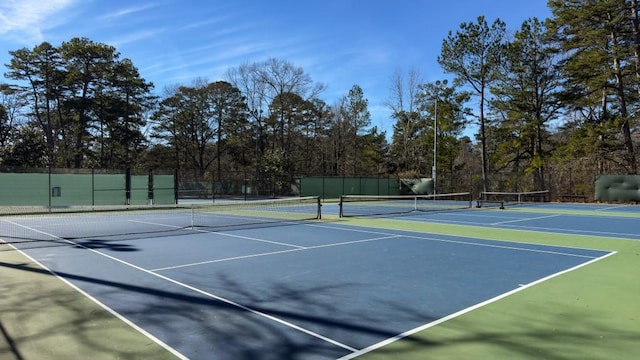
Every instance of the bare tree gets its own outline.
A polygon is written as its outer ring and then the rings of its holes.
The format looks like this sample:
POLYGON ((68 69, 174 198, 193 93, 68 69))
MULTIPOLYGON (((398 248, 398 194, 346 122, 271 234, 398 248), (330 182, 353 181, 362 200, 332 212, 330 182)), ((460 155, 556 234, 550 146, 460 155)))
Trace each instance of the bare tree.
POLYGON ((425 133, 424 129, 426 125, 419 113, 419 105, 421 76, 417 70, 413 69, 408 72, 406 80, 400 71, 395 72, 392 79, 391 95, 385 104, 392 112, 392 117, 396 120, 393 137, 394 141, 392 151, 400 160, 400 169, 404 171, 410 170, 419 171, 423 168, 425 159, 424 152, 419 150, 424 148, 424 142, 427 141, 419 136, 425 133))

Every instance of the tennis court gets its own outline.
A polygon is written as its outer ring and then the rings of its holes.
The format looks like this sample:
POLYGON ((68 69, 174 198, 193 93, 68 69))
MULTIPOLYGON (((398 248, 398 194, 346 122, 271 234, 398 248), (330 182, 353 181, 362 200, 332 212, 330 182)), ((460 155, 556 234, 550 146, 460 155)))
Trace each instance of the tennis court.
POLYGON ((502 210, 484 209, 473 212, 441 212, 430 214, 426 218, 423 214, 415 213, 404 217, 404 220, 425 221, 454 224, 480 226, 509 229, 544 231, 555 233, 587 235, 640 240, 640 222, 638 218, 640 214, 640 209, 627 206, 613 207, 606 205, 593 205, 589 206, 561 204, 546 204, 519 208, 513 208, 502 210))
MULTIPOLYGON (((420 335, 441 329, 522 295, 609 261, 620 254, 614 243, 594 246, 594 231, 581 229, 583 225, 600 222, 600 228, 606 228, 609 220, 623 221, 620 226, 636 226, 627 217, 556 213, 533 206, 503 210, 479 209, 408 213, 398 217, 338 219, 337 206, 318 206, 317 199, 299 199, 292 203, 227 205, 213 210, 209 207, 161 208, 122 212, 116 211, 13 216, 3 218, 0 227, 3 242, 1 254, 15 256, 16 250, 55 274, 147 339, 148 354, 119 343, 96 343, 86 340, 80 351, 90 351, 110 357, 172 357, 196 359, 325 359, 388 356, 411 358, 414 346, 421 348, 421 355, 431 347, 420 335), (575 219, 588 219, 576 229, 571 225, 575 219)), ((6 323, 4 355, 27 359, 30 348, 11 336, 17 330, 6 323)), ((38 273, 27 261, 2 260, 4 271, 38 273)), ((58 344, 60 348, 47 349, 48 354, 65 354, 70 345, 58 344)), ((625 238, 626 229, 600 236, 625 238)), ((24 305, 25 299, 15 298, 10 306, 24 305)))

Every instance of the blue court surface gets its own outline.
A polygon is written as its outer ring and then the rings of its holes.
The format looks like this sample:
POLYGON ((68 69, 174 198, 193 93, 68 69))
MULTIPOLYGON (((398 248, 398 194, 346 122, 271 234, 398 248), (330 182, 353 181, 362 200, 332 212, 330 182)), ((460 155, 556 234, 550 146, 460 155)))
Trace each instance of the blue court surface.
POLYGON ((634 205, 606 205, 584 204, 541 203, 533 205, 502 209, 474 209, 434 212, 414 212, 398 216, 399 219, 414 221, 489 227, 517 230, 527 230, 566 234, 586 235, 640 240, 640 206, 634 205))
MULTIPOLYGON (((97 236, 72 238, 60 235, 70 228, 88 226, 85 217, 67 217, 57 222, 16 218, 0 226, 13 228, 14 239, 5 240, 115 313, 125 321, 182 358, 199 359, 351 359, 390 340, 401 338, 566 272, 611 255, 603 251, 484 240, 473 238, 370 228, 329 221, 304 221, 282 222, 276 225, 217 230, 183 228, 136 237, 97 236)), ((463 213, 449 212, 429 215, 429 221, 488 224, 501 227, 530 227, 551 228, 577 220, 569 217, 562 219, 506 211, 470 210, 463 213)), ((126 221, 147 226, 167 226, 169 219, 129 216, 126 221)), ((590 224, 579 223, 581 229, 590 224)))

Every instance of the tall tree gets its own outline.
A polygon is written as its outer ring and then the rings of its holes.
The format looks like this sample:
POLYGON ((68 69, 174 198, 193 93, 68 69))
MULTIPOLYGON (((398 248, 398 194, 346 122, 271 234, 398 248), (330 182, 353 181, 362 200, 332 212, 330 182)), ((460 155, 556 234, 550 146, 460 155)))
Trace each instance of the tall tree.
MULTIPOLYGON (((256 141, 256 180, 260 178, 262 154, 269 148, 273 149, 278 148, 285 149, 292 146, 286 142, 293 138, 288 136, 287 127, 293 120, 287 116, 294 114, 286 109, 293 109, 287 104, 288 94, 293 94, 305 101, 314 98, 324 90, 324 85, 318 83, 314 84, 310 76, 304 72, 304 69, 284 60, 272 58, 262 62, 246 63, 237 68, 230 69, 227 74, 230 83, 239 89, 247 101, 248 113, 252 123, 256 141), (270 122, 267 128, 265 121, 270 122)), ((286 151, 272 152, 270 156, 288 156, 286 151)), ((280 160, 276 163, 286 163, 280 160)))
POLYGON ((501 139, 497 139, 497 151, 494 155, 494 162, 499 166, 512 168, 516 174, 533 174, 533 184, 529 184, 529 189, 515 189, 519 190, 539 190, 549 188, 545 182, 545 164, 550 154, 550 150, 547 143, 550 133, 549 125, 558 115, 561 108, 559 93, 561 75, 557 69, 556 49, 547 40, 545 27, 538 19, 534 18, 524 22, 512 41, 505 47, 501 75, 491 90, 495 97, 489 104, 499 120, 496 124, 496 134, 502 134, 501 139))
POLYGON ((306 136, 304 139, 305 143, 300 144, 302 149, 312 149, 312 151, 300 151, 300 153, 305 155, 303 164, 306 171, 306 175, 326 175, 328 170, 328 161, 329 129, 330 119, 332 115, 330 107, 322 100, 315 98, 308 102, 309 115, 311 121, 307 122, 306 136))
POLYGON ((365 131, 369 130, 371 123, 371 117, 368 108, 368 99, 364 98, 364 93, 361 87, 355 84, 349 91, 343 111, 344 111, 343 117, 351 129, 352 143, 352 152, 353 176, 358 176, 360 168, 360 155, 365 144, 360 141, 360 137, 365 135, 365 131))
POLYGON ((441 53, 438 57, 438 62, 446 72, 455 75, 454 85, 468 84, 479 98, 479 115, 480 129, 479 134, 481 146, 483 188, 486 192, 489 187, 487 172, 488 172, 485 121, 485 108, 487 100, 487 92, 492 83, 496 81, 505 40, 506 24, 497 18, 490 27, 484 17, 479 16, 476 23, 462 23, 458 31, 454 33, 451 30, 442 45, 441 53))
POLYGON ((245 100, 239 89, 227 82, 223 81, 216 81, 207 86, 211 98, 212 118, 212 125, 215 130, 217 169, 218 178, 222 173, 222 161, 226 146, 230 139, 241 134, 241 129, 245 129, 248 125, 247 120, 247 108, 245 100))
POLYGON ((323 85, 317 84, 312 88, 313 84, 311 78, 301 67, 297 67, 286 61, 275 59, 269 59, 261 65, 257 71, 258 78, 265 84, 266 96, 271 102, 281 102, 275 106, 270 106, 271 109, 276 109, 279 113, 272 114, 277 120, 278 125, 275 130, 279 135, 275 140, 280 142, 280 146, 283 150, 287 147, 285 133, 286 124, 291 120, 286 118, 285 94, 296 94, 302 98, 313 97, 323 90, 323 85))
POLYGON ((158 111, 152 116, 155 122, 154 131, 154 136, 168 140, 175 147, 179 157, 184 160, 185 167, 192 170, 192 174, 195 179, 201 179, 215 158, 212 154, 216 153, 212 151, 215 141, 217 132, 213 123, 213 116, 207 84, 203 79, 197 79, 192 86, 181 86, 175 89, 175 93, 165 99, 160 103, 158 111))
MULTIPOLYGON (((105 141, 118 142, 120 147, 130 149, 143 141, 140 127, 144 125, 141 115, 141 109, 148 105, 152 84, 146 83, 140 76, 130 60, 119 61, 119 55, 113 47, 83 38, 74 38, 57 48, 45 42, 30 50, 25 48, 9 53, 12 57, 6 77, 17 82, 13 87, 18 90, 18 96, 28 102, 29 116, 40 129, 46 143, 49 166, 83 167, 110 164, 122 165, 124 161, 105 161, 105 141), (122 124, 117 124, 119 118, 122 124)), ((117 147, 110 146, 111 151, 117 147)))
POLYGON ((170 96, 162 100, 157 111, 153 114, 154 126, 153 136, 165 140, 176 149, 176 164, 180 163, 193 170, 193 177, 201 180, 214 161, 218 158, 217 167, 219 178, 222 171, 222 163, 220 159, 223 155, 227 140, 234 136, 241 136, 243 129, 247 127, 246 120, 246 104, 238 89, 234 87, 229 83, 220 81, 211 83, 207 83, 204 79, 196 79, 192 86, 182 86, 175 88, 170 96))
POLYGON ((638 104, 638 46, 640 42, 638 38, 638 10, 636 1, 620 0, 576 0, 566 1, 552 0, 548 3, 553 15, 548 25, 565 54, 562 69, 567 82, 564 87, 567 91, 566 103, 577 111, 586 112, 589 121, 586 125, 592 128, 595 137, 589 142, 602 144, 596 151, 600 158, 613 162, 619 162, 628 173, 637 173, 637 165, 631 132, 631 122, 635 115, 629 111, 638 104), (609 130, 617 127, 617 134, 609 130))
POLYGON ((24 105, 24 103, 17 94, 17 90, 7 85, 0 85, 0 165, 7 157, 7 150, 14 139, 18 128, 18 117, 20 111, 24 105))
POLYGON ((130 167, 135 164, 134 160, 146 146, 146 140, 142 130, 146 125, 145 117, 158 99, 150 93, 154 85, 146 81, 140 76, 139 72, 130 59, 125 58, 119 61, 115 61, 106 78, 105 88, 98 88, 97 90, 94 108, 92 112, 96 118, 95 123, 99 123, 100 129, 96 134, 96 125, 92 127, 91 131, 93 138, 97 138, 97 142, 101 144, 100 148, 105 147, 116 150, 114 154, 105 159, 103 157, 99 163, 101 167, 130 167), (108 136, 105 139, 105 129, 108 136))
MULTIPOLYGON (((91 129, 94 124, 95 118, 92 113, 101 89, 105 87, 109 75, 113 70, 115 62, 119 56, 114 47, 108 45, 96 43, 85 38, 75 38, 61 44, 60 51, 65 63, 66 75, 65 83, 67 92, 65 96, 65 109, 68 115, 64 117, 66 128, 68 132, 66 138, 73 150, 72 166, 79 169, 83 164, 83 160, 89 155, 91 137, 91 129)), ((128 115, 123 118, 128 119, 128 115)))
POLYGON ((66 74, 62 57, 58 49, 46 42, 44 42, 30 50, 25 48, 14 51, 10 51, 11 59, 7 67, 9 71, 5 75, 8 79, 19 81, 14 86, 20 96, 28 102, 31 115, 41 129, 47 145, 48 166, 57 166, 57 152, 59 148, 60 137, 62 137, 61 128, 61 105, 64 88, 64 81, 66 74))
POLYGON ((15 140, 5 149, 6 153, 5 165, 17 167, 29 167, 38 168, 47 166, 47 150, 46 145, 43 140, 44 139, 39 128, 30 124, 24 124, 17 128, 15 140))

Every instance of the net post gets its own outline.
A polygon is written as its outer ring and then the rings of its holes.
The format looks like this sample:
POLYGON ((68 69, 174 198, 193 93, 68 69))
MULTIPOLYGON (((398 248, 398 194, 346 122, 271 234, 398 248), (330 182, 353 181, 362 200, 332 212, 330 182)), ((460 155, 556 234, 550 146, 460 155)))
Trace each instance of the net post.
POLYGON ((174 185, 173 183, 174 189, 173 188, 174 193, 174 203, 176 206, 179 202, 179 173, 177 168, 175 169, 174 170, 174 185))
POLYGON ((195 227, 195 208, 194 204, 191 204, 190 208, 191 210, 191 217, 190 221, 191 229, 193 230, 195 227))
POLYGON ((96 193, 95 184, 95 168, 92 167, 91 170, 91 205, 92 207, 95 206, 95 191, 96 193))
POLYGON ((153 169, 149 169, 148 171, 147 192, 148 205, 154 205, 154 176, 153 169))
POLYGON ((131 186, 132 188, 131 179, 131 169, 128 165, 125 171, 125 201, 126 205, 131 205, 131 186))
POLYGON ((48 196, 48 211, 51 212, 52 212, 52 174, 51 176, 52 169, 50 164, 48 167, 48 192, 47 190, 48 196))
POLYGON ((339 216, 340 218, 344 217, 343 212, 343 195, 340 195, 339 206, 339 216))

